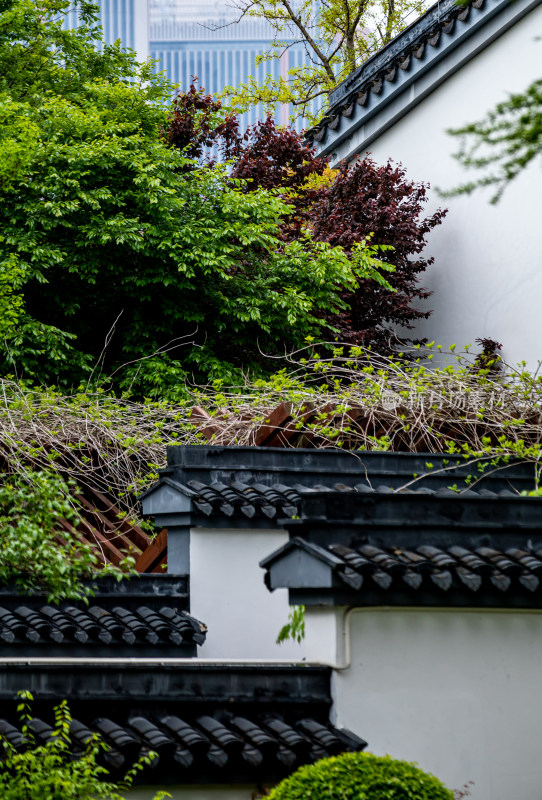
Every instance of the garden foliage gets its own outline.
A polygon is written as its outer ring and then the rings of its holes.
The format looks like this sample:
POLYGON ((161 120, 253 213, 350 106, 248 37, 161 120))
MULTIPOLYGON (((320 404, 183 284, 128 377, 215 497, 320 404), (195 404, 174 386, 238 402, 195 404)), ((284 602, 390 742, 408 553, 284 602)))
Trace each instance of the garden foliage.
POLYGON ((405 168, 390 161, 379 166, 369 156, 349 166, 344 164, 336 171, 329 169, 326 159, 319 157, 293 129, 277 128, 271 117, 250 127, 242 137, 236 130, 233 117, 224 111, 221 118, 216 101, 193 87, 184 95, 180 95, 172 117, 170 141, 178 147, 186 142, 186 137, 175 132, 201 129, 206 140, 219 146, 231 159, 231 176, 246 181, 245 191, 276 189, 292 211, 283 217, 281 229, 283 238, 288 242, 301 240, 306 232, 313 239, 331 246, 339 246, 349 255, 354 254, 360 242, 369 241, 386 248, 385 259, 395 269, 386 276, 389 288, 372 278, 357 277, 355 285, 341 293, 342 308, 322 313, 340 341, 377 347, 383 352, 389 352, 398 337, 408 341, 408 331, 418 319, 427 318, 431 310, 419 310, 420 300, 427 300, 431 294, 419 284, 420 276, 434 260, 421 255, 430 232, 443 221, 447 211, 440 209, 424 217, 424 207, 428 199, 428 184, 407 179, 405 168), (199 97, 198 108, 194 110, 193 96, 199 97))
POLYGON ((449 790, 435 777, 423 771, 414 764, 394 759, 388 756, 382 757, 364 753, 348 753, 339 756, 321 760, 312 765, 302 767, 290 777, 284 780, 270 792, 268 800, 453 800, 453 793, 449 790))
POLYGON ((69 0, 7 0, 0 7, 0 145, 13 152, 0 177, 0 271, 16 275, 16 291, 6 295, 5 281, 0 280, 1 304, 16 302, 17 325, 5 333, 6 354, 0 366, 5 373, 70 387, 93 374, 115 374, 115 385, 145 393, 181 382, 188 373, 203 379, 254 363, 260 351, 279 352, 301 343, 306 335, 320 336, 327 325, 324 314, 342 307, 341 293, 360 277, 373 277, 383 283, 374 246, 359 245, 355 257, 306 235, 286 244, 281 238, 281 222, 291 209, 278 195, 260 188, 247 194, 242 181, 231 181, 225 168, 197 163, 167 141, 171 87, 147 65, 139 66, 131 52, 101 43, 95 6, 81 2, 81 26, 71 32, 61 29, 69 0), (120 368, 143 357, 151 359, 139 371, 120 368))
MULTIPOLYGON (((152 752, 142 758, 131 768, 120 782, 107 781, 109 772, 101 763, 101 756, 107 745, 96 736, 88 739, 85 747, 74 754, 70 736, 71 715, 65 700, 56 707, 52 734, 44 744, 38 744, 33 729, 33 720, 29 703, 34 699, 28 691, 19 692, 21 702, 18 707, 21 725, 21 736, 16 745, 0 736, 0 748, 3 752, 0 762, 0 796, 5 800, 125 800, 125 795, 130 789, 137 774, 157 756, 152 752)), ((155 795, 154 800, 163 800, 172 795, 161 791, 155 795)))
MULTIPOLYGON (((66 482, 57 471, 45 468, 40 470, 27 470, 13 474, 0 473, 0 584, 13 583, 22 591, 29 593, 37 592, 46 595, 49 602, 58 602, 66 598, 76 599, 85 598, 90 592, 89 584, 82 581, 92 578, 97 568, 98 560, 89 545, 76 534, 78 519, 73 497, 73 486, 66 482)), ((108 565, 102 569, 102 574, 114 574, 120 579, 124 574, 121 569, 108 565)), ((124 569, 131 567, 128 560, 124 569)))
POLYGON ((329 317, 339 332, 339 341, 373 346, 383 353, 389 352, 396 336, 408 338, 407 331, 415 321, 429 316, 431 311, 419 311, 419 301, 428 299, 431 293, 419 285, 419 277, 434 260, 421 255, 428 233, 443 221, 446 211, 440 209, 424 218, 423 211, 428 198, 428 184, 408 180, 405 168, 390 161, 383 165, 378 165, 367 156, 350 167, 342 165, 333 183, 321 187, 310 213, 310 227, 315 238, 335 246, 339 245, 349 252, 361 238, 372 236, 372 241, 391 248, 386 254, 387 260, 395 269, 388 277, 393 292, 360 277, 354 290, 342 294, 347 308, 329 317))

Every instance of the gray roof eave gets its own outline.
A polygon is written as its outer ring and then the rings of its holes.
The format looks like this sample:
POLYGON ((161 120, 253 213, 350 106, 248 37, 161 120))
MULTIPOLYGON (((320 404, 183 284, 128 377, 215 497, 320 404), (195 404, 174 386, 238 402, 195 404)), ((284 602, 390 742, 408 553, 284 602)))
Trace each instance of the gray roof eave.
POLYGON ((398 57, 402 56, 408 49, 422 38, 423 34, 432 30, 457 4, 456 0, 444 0, 436 3, 360 66, 348 75, 330 94, 330 111, 343 102, 354 92, 359 90, 359 86, 377 75, 382 69, 387 67, 398 57))
MULTIPOLYGON (((441 27, 439 35, 429 41, 431 34, 425 15, 357 71, 335 90, 332 96, 333 101, 322 123, 308 134, 319 146, 319 155, 329 155, 333 164, 350 159, 365 150, 370 143, 405 115, 447 79, 540 4, 542 0, 486 0, 479 8, 471 4, 468 18, 459 21, 455 13, 455 23, 448 32, 441 27), (415 57, 412 51, 418 41, 425 42, 420 57, 415 57), (407 68, 401 68, 398 64, 409 54, 407 68)), ((442 23, 457 8, 454 2, 446 2, 441 8, 442 23)), ((436 5, 428 13, 435 11, 436 5)))
POLYGON ((264 569, 268 569, 275 563, 288 554, 293 550, 301 549, 310 556, 322 562, 331 568, 338 568, 344 565, 342 561, 331 553, 321 547, 302 538, 295 537, 259 562, 259 566, 264 569))

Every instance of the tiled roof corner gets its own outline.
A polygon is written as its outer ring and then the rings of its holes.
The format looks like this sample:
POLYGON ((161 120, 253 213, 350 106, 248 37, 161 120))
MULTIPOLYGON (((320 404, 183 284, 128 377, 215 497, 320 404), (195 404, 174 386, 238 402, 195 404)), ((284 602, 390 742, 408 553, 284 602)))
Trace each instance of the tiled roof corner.
POLYGON ((287 544, 264 559, 260 565, 266 570, 265 581, 269 589, 289 588, 291 603, 299 604, 450 606, 508 608, 542 608, 542 498, 517 496, 510 492, 493 493, 485 490, 467 495, 423 490, 419 492, 313 492, 301 500, 298 519, 283 521, 292 538, 287 544))
POLYGON ((186 580, 178 576, 149 576, 109 585, 108 581, 96 582, 94 595, 88 603, 65 601, 56 606, 37 596, 23 596, 4 587, 0 592, 0 656, 16 657, 21 654, 30 657, 43 656, 84 657, 190 657, 196 655, 196 646, 204 643, 207 629, 203 624, 188 613, 188 598, 186 580))
MULTIPOLYGON (((323 119, 307 133, 307 140, 319 146, 320 154, 328 155, 340 145, 374 118, 366 132, 359 136, 359 148, 366 146, 378 135, 424 97, 509 27, 538 4, 541 0, 516 0, 515 4, 506 0, 472 0, 466 3, 459 3, 454 0, 440 0, 425 13, 352 73, 331 93, 329 107, 323 119), (441 62, 445 65, 430 79, 423 78, 424 85, 416 89, 413 96, 406 91, 441 62), (393 105, 393 113, 382 110, 393 105)), ((346 147, 343 158, 353 157, 346 147)))

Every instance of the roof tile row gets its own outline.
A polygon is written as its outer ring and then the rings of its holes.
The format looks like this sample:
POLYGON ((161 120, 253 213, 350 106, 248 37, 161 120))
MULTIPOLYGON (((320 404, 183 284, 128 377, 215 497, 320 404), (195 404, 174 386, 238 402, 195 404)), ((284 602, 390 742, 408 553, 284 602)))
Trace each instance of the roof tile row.
POLYGON ((137 645, 143 643, 154 645, 162 641, 178 645, 185 643, 201 644, 205 641, 206 629, 204 625, 186 612, 164 605, 154 610, 144 605, 128 608, 118 604, 109 609, 93 604, 88 607, 67 606, 63 608, 47 605, 36 608, 27 606, 22 602, 11 610, 0 606, 0 641, 6 644, 29 643, 49 643, 110 644, 137 645))
MULTIPOLYGON (((235 763, 241 763, 244 767, 259 768, 264 762, 277 761, 281 767, 289 770, 301 764, 349 750, 361 750, 367 743, 352 734, 342 731, 309 717, 293 721, 276 714, 242 716, 220 711, 211 715, 203 714, 185 719, 174 714, 164 715, 157 718, 146 715, 135 715, 125 721, 102 717, 89 722, 73 719, 69 728, 74 754, 81 753, 93 735, 98 734, 106 744, 105 760, 112 769, 124 769, 140 756, 152 750, 159 756, 152 764, 155 768, 160 762, 162 768, 169 762, 174 762, 174 770, 202 767, 231 770, 235 763)), ((0 734, 17 749, 25 749, 25 739, 20 729, 5 719, 0 719, 0 734)), ((54 735, 53 726, 35 717, 30 725, 37 743, 47 743, 54 735)))

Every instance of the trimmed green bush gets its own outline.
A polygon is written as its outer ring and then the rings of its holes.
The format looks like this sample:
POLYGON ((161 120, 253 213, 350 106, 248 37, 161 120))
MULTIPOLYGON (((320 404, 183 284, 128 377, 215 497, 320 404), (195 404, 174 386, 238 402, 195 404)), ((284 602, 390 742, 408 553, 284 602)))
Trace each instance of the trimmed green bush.
POLYGON ((280 783, 271 791, 268 800, 453 800, 453 792, 448 789, 434 776, 423 771, 414 764, 392 758, 388 756, 382 757, 364 753, 350 753, 321 760, 312 765, 302 767, 291 776, 280 783))

